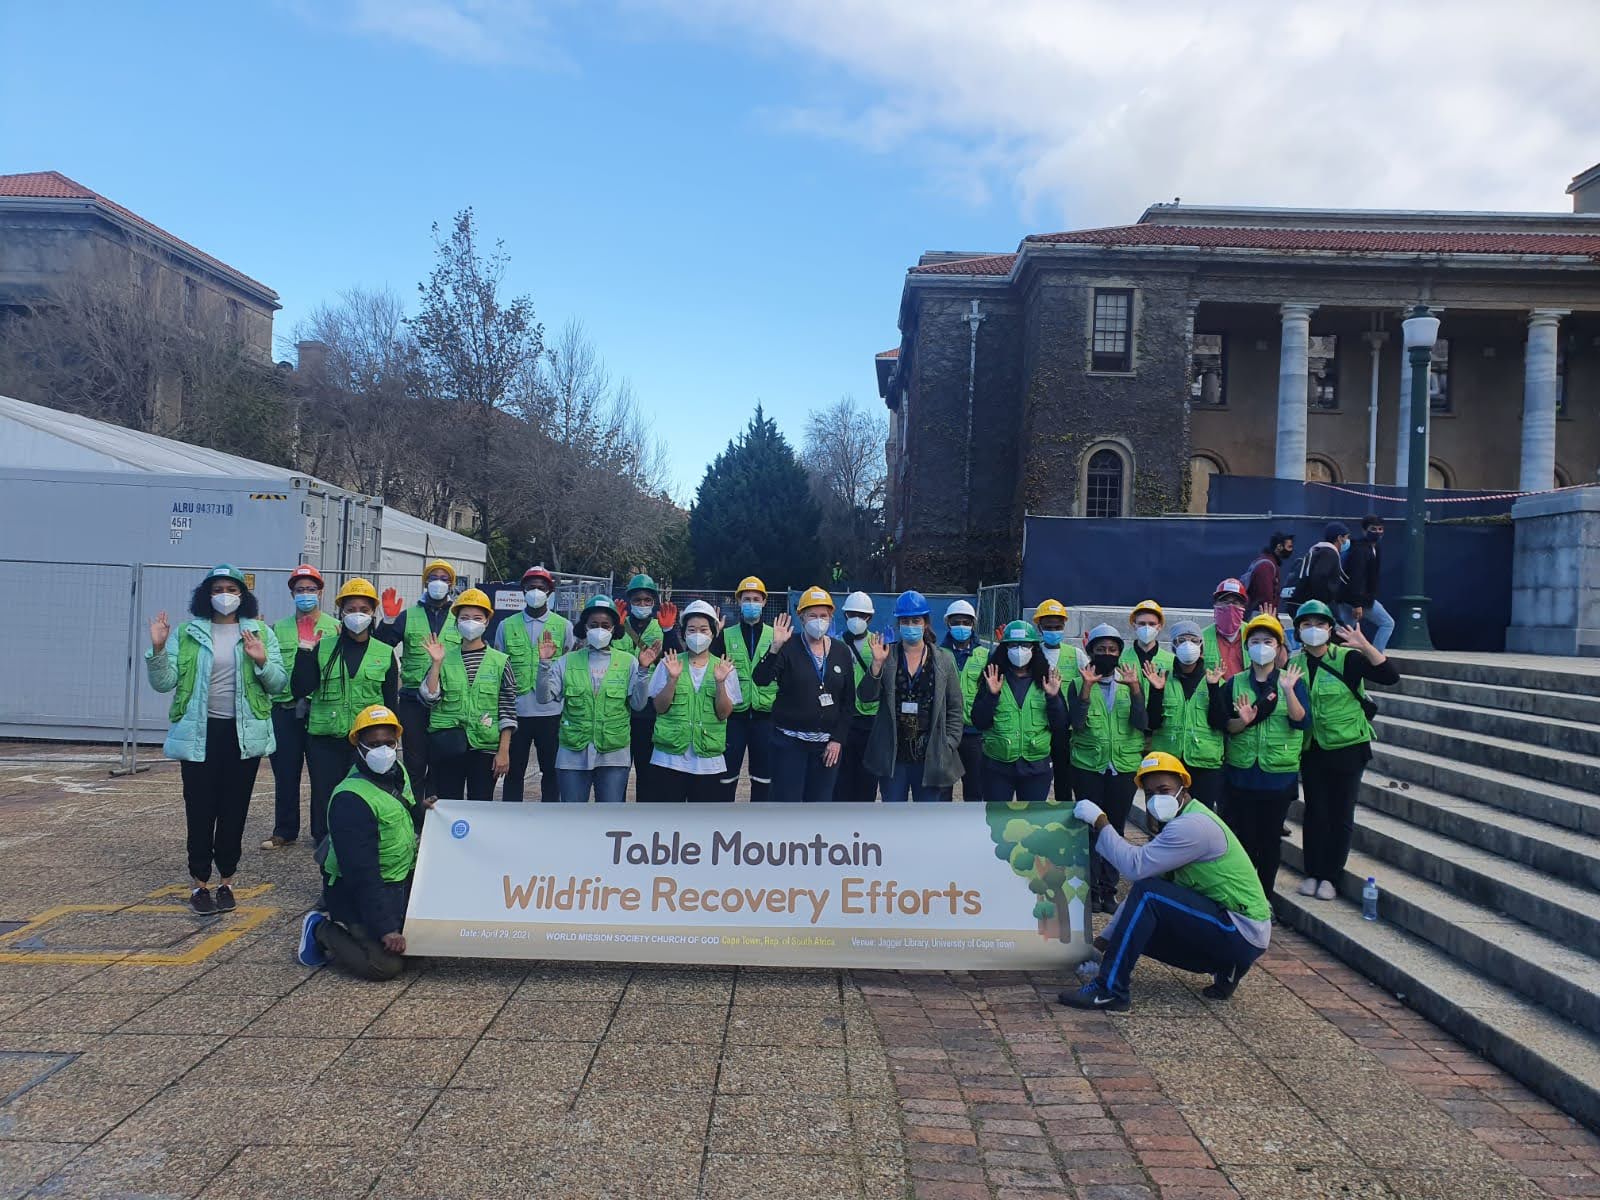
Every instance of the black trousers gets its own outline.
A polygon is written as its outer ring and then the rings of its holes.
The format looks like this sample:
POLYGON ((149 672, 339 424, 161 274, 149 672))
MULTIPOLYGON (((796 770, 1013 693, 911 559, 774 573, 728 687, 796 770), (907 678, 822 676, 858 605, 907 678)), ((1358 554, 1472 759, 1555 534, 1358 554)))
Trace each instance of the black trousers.
POLYGON ((1070 803, 1076 798, 1073 793, 1073 769, 1070 763, 1070 731, 1051 733, 1051 757, 1054 793, 1054 799, 1059 803, 1070 803))
POLYGON ((984 757, 982 749, 982 734, 972 731, 964 732, 958 748, 958 753, 964 769, 962 780, 962 794, 964 801, 971 803, 984 801, 984 757))
POLYGON ((1192 781, 1189 791, 1192 796, 1214 812, 1220 813, 1225 791, 1225 775, 1224 768, 1202 768, 1188 767, 1192 781))
POLYGON ((558 802, 555 777, 555 763, 558 747, 560 715, 520 717, 509 746, 509 771, 503 782, 502 801, 519 802, 524 800, 525 776, 531 750, 536 754, 540 775, 540 801, 547 803, 558 802))
POLYGON ((460 738, 458 731, 445 730, 429 749, 430 775, 435 795, 448 799, 464 799, 472 801, 492 801, 494 788, 493 762, 496 752, 472 749, 470 745, 464 750, 449 750, 449 742, 460 738))
POLYGON ((863 760, 871 729, 870 719, 865 721, 858 719, 852 723, 841 751, 833 799, 839 801, 871 803, 877 797, 879 778, 868 771, 863 760))
POLYGON ((214 864, 218 873, 224 879, 234 876, 240 859, 242 838, 252 791, 261 760, 257 757, 241 758, 234 718, 207 719, 205 761, 180 763, 180 770, 186 822, 187 866, 192 879, 209 882, 214 864))
POLYGON ((1296 785, 1274 790, 1248 789, 1229 784, 1225 790, 1224 806, 1221 814, 1238 839, 1254 866, 1268 899, 1272 898, 1281 856, 1283 823, 1299 789, 1296 785))
POLYGON ((330 918, 318 924, 314 935, 318 943, 335 965, 360 978, 377 981, 394 979, 404 967, 403 957, 388 950, 360 924, 345 926, 330 918))
POLYGON ((429 760, 428 730, 430 711, 414 693, 409 696, 403 694, 396 699, 395 712, 402 725, 402 756, 415 796, 418 800, 438 794, 432 787, 428 778, 429 760))
POLYGON ((770 714, 747 711, 743 713, 732 713, 728 719, 723 782, 728 802, 735 800, 740 772, 748 752, 752 802, 762 802, 767 799, 772 777, 770 755, 773 735, 770 714))
POLYGON ((635 798, 637 802, 655 802, 659 797, 659 776, 664 773, 650 762, 654 750, 653 737, 655 714, 653 708, 645 714, 632 713, 630 723, 630 746, 635 778, 635 798))
POLYGON ((1010 764, 988 763, 982 775, 984 793, 982 799, 988 803, 1008 803, 1014 800, 1026 803, 1044 803, 1049 799, 1052 777, 1049 771, 1025 775, 1015 775, 1008 768, 1010 764))
POLYGON ((1316 763, 1312 753, 1305 755, 1301 779, 1305 797, 1304 834, 1304 857, 1307 877, 1337 883, 1344 869, 1351 847, 1354 828, 1354 816, 1364 765, 1344 770, 1330 770, 1316 763))
POLYGON ((676 803, 689 802, 724 802, 727 798, 727 790, 719 775, 698 775, 656 766, 656 802, 676 803))
POLYGON ((295 705, 275 705, 272 710, 272 721, 276 748, 270 759, 274 780, 274 820, 273 835, 291 841, 298 839, 301 826, 301 782, 306 755, 308 737, 306 717, 295 717, 295 705))
MULTIPOLYGON (((1087 799, 1098 805, 1106 815, 1111 826, 1120 834, 1124 832, 1136 789, 1134 774, 1113 774, 1109 772, 1096 772, 1074 767, 1071 771, 1071 786, 1075 800, 1087 799)), ((1107 904, 1113 901, 1120 875, 1109 862, 1093 851, 1091 842, 1091 856, 1093 863, 1093 891, 1096 898, 1107 904)))
POLYGON ((310 777, 310 830, 313 843, 320 843, 327 831, 327 814, 332 792, 350 771, 355 761, 354 747, 343 737, 312 735, 307 740, 307 761, 310 777))

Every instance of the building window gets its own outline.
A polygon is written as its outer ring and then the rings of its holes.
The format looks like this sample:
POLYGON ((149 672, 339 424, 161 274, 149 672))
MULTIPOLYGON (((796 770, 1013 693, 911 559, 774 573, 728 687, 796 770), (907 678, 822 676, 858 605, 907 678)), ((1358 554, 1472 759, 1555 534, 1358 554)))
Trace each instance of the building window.
POLYGON ((1338 406, 1338 367, 1337 362, 1338 338, 1334 335, 1320 335, 1308 337, 1308 403, 1311 408, 1325 411, 1336 410, 1338 406))
POLYGON ((1095 289, 1093 293, 1093 311, 1091 371, 1128 372, 1132 369, 1131 341, 1132 309, 1133 292, 1129 289, 1095 289))
POLYGON ((183 320, 186 325, 193 327, 198 323, 198 287, 192 279, 185 279, 184 283, 183 306, 183 320))
POLYGON ((1105 447, 1093 451, 1088 457, 1085 470, 1084 513, 1087 517, 1122 517, 1125 511, 1124 502, 1127 472, 1124 456, 1115 449, 1105 447))
POLYGON ((1196 454, 1190 460, 1190 493, 1188 511, 1193 514, 1206 514, 1207 510, 1210 484, 1213 477, 1226 473, 1222 464, 1210 454, 1196 454))
POLYGON ((1435 413, 1452 413, 1452 404, 1450 388, 1450 347, 1448 339, 1439 338, 1434 345, 1430 366, 1429 389, 1430 412, 1435 413))
POLYGON ((1312 455, 1307 457, 1305 478, 1307 482, 1328 483, 1336 483, 1340 482, 1337 466, 1332 460, 1320 455, 1312 455))
POLYGON ((1448 490, 1454 488, 1453 475, 1448 466, 1436 459, 1430 459, 1428 470, 1427 488, 1437 490, 1448 490))
POLYGON ((1226 405, 1225 338, 1224 334, 1195 334, 1192 355, 1190 397, 1193 407, 1220 407, 1226 405))

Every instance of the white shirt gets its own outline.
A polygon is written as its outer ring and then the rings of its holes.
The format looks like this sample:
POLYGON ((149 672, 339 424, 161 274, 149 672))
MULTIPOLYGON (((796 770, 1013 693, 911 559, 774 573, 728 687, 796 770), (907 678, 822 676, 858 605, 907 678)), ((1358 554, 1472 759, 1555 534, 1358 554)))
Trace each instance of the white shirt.
POLYGON ((236 715, 237 665, 235 652, 240 643, 241 626, 237 622, 226 624, 211 622, 212 661, 207 702, 207 718, 212 719, 233 719, 236 715))
MULTIPOLYGON (((725 757, 720 754, 713 757, 701 757, 695 754, 692 742, 683 755, 670 754, 659 748, 654 748, 651 759, 653 765, 693 775, 722 774, 725 769, 725 757)), ((650 677, 646 700, 652 700, 665 689, 667 678, 664 663, 658 663, 650 677)), ((692 685, 696 691, 700 690, 710 659, 698 668, 686 660, 684 664, 690 678, 689 682, 680 677, 677 686, 683 688, 692 685)), ((732 671, 728 676, 723 686, 732 704, 736 706, 741 702, 742 694, 737 671, 732 671)))

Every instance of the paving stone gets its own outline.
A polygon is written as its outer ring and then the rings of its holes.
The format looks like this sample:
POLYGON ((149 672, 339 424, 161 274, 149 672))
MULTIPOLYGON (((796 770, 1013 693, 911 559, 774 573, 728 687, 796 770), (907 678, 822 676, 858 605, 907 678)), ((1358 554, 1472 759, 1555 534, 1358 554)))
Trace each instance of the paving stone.
POLYGON ((515 992, 518 1000, 539 1001, 572 1001, 594 1003, 614 1002, 620 1000, 634 971, 626 966, 587 965, 557 966, 545 965, 529 971, 515 992))
POLYGON ((159 1002, 160 997, 147 993, 88 994, 61 992, 43 998, 0 1023, 0 1041, 13 1032, 110 1033, 159 1002))
POLYGON ((608 1040, 654 1043, 676 1042, 713 1045, 722 1043, 728 1018, 726 1008, 691 1005, 625 1004, 618 1008, 606 1034, 608 1040))
MULTIPOLYGON (((574 1097, 589 1070, 595 1051, 593 1044, 581 1042, 544 1042, 502 1039, 482 1039, 475 1044, 455 1041, 441 1044, 454 1048, 453 1057, 458 1066, 444 1082, 453 1088, 515 1089, 574 1097)), ((396 1055, 392 1066, 404 1071, 409 1055, 396 1055)), ((342 1060, 323 1077, 330 1080, 343 1064, 342 1060)), ((645 1077, 636 1075, 631 1082, 642 1089, 645 1077)), ((402 1048, 418 1044, 395 1041, 386 1044, 402 1048)), ((358 1042, 351 1048, 359 1051, 370 1043, 358 1042)))
POLYGON ((199 1194, 196 1200, 261 1200, 265 1197, 293 1200, 362 1200, 369 1195, 383 1165, 394 1161, 395 1154, 362 1146, 296 1145, 289 1148, 277 1146, 246 1146, 238 1150, 225 1169, 215 1176, 199 1194))
POLYGON ((716 1082, 722 1049, 714 1045, 687 1043, 661 1044, 614 1042, 609 1040, 600 1044, 584 1085, 584 1092, 596 1094, 683 1091, 710 1094, 716 1082))
POLYGON ((475 1038, 483 1034, 508 1003, 508 997, 496 994, 463 996, 440 994, 421 995, 408 991, 383 1007, 358 1034, 370 1038, 414 1038, 420 1036, 459 1038, 475 1038))
POLYGON ((723 1053, 717 1089, 720 1094, 773 1094, 841 1096, 848 1092, 846 1053, 842 1047, 816 1046, 728 1046, 723 1053))
POLYGON ((405 1142, 438 1093, 430 1089, 380 1089, 317 1084, 300 1086, 219 1084, 211 1086, 169 1089, 116 1129, 112 1141, 167 1144, 180 1142, 223 1145, 274 1144, 287 1147, 345 1144, 391 1147, 405 1142), (196 1121, 196 1108, 241 1114, 241 1119, 232 1121, 196 1121))
MULTIPOLYGON (((120 1026, 119 1032, 131 1034, 167 1034, 229 1036, 237 1033, 272 1008, 274 1002, 271 996, 197 994, 187 988, 147 1006, 137 1015, 120 1026)), ((281 1030, 287 1035, 304 1034, 307 1027, 289 1024, 281 1030)))
POLYGON ((1226 1169, 1226 1176, 1243 1200, 1326 1200, 1336 1197, 1340 1200, 1392 1200, 1394 1195, 1375 1174, 1363 1169, 1342 1166, 1320 1165, 1301 1168, 1233 1166, 1226 1169))
POLYGON ((1201 1106, 1240 1106, 1250 1104, 1266 1106, 1286 1106, 1295 1104, 1295 1098, 1270 1070, 1255 1060, 1238 1058, 1219 1059, 1191 1057, 1155 1059, 1149 1066, 1167 1096, 1181 1104, 1201 1106))
POLYGON ((111 1034, 97 1039, 59 1073, 62 1079, 82 1082, 164 1087, 176 1081, 220 1046, 223 1040, 217 1035, 195 1036, 155 1034, 111 1034))
POLYGON ((756 968, 741 968, 733 998, 734 1005, 754 1005, 784 1007, 812 1006, 831 1007, 840 1003, 841 993, 839 975, 834 971, 771 970, 756 968))
POLYGON ((822 1006, 781 1008, 773 1007, 742 1007, 735 1005, 728 1022, 727 1037, 729 1044, 784 1046, 806 1045, 841 1046, 845 1045, 843 1016, 822 1006))
POLYGON ((718 1096, 712 1116, 710 1143, 713 1152, 768 1154, 849 1154, 853 1148, 853 1118, 849 1106, 844 1101, 810 1097, 802 1099, 776 1096, 718 1096))
POLYGON ((0 1109, 0 1139, 36 1141, 93 1142, 112 1130, 157 1094, 156 1087, 74 1082, 51 1078, 33 1087, 0 1109))
POLYGON ((71 1159, 85 1150, 85 1146, 81 1144, 41 1141, 0 1141, 0 1200, 19 1200, 38 1183, 66 1165, 71 1159))
POLYGON ((1202 1105, 1184 1105, 1181 1112, 1213 1159, 1225 1168, 1237 1165, 1292 1166, 1349 1163, 1350 1151, 1318 1117, 1299 1105, 1248 1105, 1225 1108, 1202 1105))
POLYGON ((185 1077, 183 1086, 204 1089, 222 1085, 299 1085, 316 1079, 351 1043, 345 1039, 293 1037, 236 1037, 225 1042, 185 1077))
POLYGON ((700 1193, 704 1200, 772 1200, 776 1197, 804 1197, 808 1200, 858 1200, 862 1184, 860 1166, 854 1158, 845 1156, 712 1153, 706 1157, 703 1189, 700 1193))
POLYGON ((539 1041, 566 1041, 595 1042, 605 1035, 617 1006, 611 1002, 574 1002, 562 1000, 528 999, 525 991, 519 990, 499 1011, 485 1031, 485 1037, 539 1041))
POLYGON ((624 1007, 634 1003, 655 1004, 699 1004, 717 1006, 730 1004, 733 995, 735 971, 684 972, 671 970, 637 971, 627 986, 623 1000, 624 1007))
POLYGON ((69 1197, 73 1200, 127 1200, 131 1197, 187 1197, 195 1194, 221 1172, 236 1152, 235 1147, 182 1144, 169 1146, 109 1144, 92 1145, 40 1184, 35 1194, 42 1197, 69 1197))
POLYGON ((1383 1172, 1381 1176, 1392 1194, 1404 1200, 1537 1200, 1547 1193, 1533 1183, 1506 1173, 1453 1169, 1436 1171, 1396 1170, 1383 1172))

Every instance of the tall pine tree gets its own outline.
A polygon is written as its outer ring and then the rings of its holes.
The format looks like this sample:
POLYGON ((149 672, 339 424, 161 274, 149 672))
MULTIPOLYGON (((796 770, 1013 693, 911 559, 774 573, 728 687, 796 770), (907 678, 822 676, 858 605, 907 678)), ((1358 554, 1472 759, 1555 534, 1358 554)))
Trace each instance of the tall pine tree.
POLYGON ((819 537, 820 512, 814 501, 806 472, 786 439, 758 405, 751 422, 708 467, 690 514, 689 531, 694 563, 703 582, 710 586, 730 588, 746 575, 758 575, 772 591, 824 582, 819 537))

